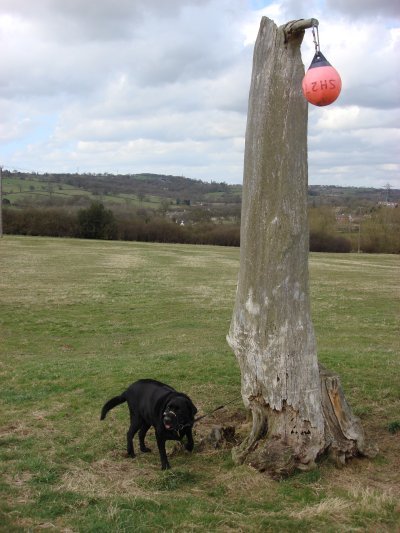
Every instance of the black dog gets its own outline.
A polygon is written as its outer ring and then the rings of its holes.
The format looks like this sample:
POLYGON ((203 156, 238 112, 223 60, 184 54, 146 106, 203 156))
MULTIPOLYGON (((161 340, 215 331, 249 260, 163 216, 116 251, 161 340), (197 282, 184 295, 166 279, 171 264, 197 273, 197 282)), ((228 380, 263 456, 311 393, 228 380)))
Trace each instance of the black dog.
POLYGON ((127 434, 127 451, 129 456, 135 457, 133 442, 134 435, 139 431, 140 451, 145 452, 151 451, 145 444, 145 437, 148 430, 152 425, 155 429, 156 439, 160 455, 162 470, 169 469, 170 465, 168 461, 165 446, 166 440, 182 440, 185 435, 187 439, 186 449, 192 452, 194 445, 192 431, 195 415, 197 410, 190 398, 167 385, 152 379, 142 379, 132 384, 124 393, 109 400, 103 407, 101 413, 101 421, 105 418, 108 411, 120 404, 127 402, 129 407, 131 424, 127 434))

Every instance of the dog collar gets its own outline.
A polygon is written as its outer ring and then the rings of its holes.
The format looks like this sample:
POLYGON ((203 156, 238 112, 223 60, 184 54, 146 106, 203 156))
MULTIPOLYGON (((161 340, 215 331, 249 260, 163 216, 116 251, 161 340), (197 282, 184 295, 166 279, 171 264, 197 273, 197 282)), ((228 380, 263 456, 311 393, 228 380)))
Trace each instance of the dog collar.
POLYGON ((192 427, 193 423, 191 423, 183 424, 179 423, 179 418, 177 414, 172 410, 170 409, 166 409, 163 413, 163 419, 167 416, 171 416, 171 415, 176 418, 177 424, 178 427, 176 429, 172 428, 166 426, 164 420, 163 421, 165 429, 178 433, 187 427, 192 427))

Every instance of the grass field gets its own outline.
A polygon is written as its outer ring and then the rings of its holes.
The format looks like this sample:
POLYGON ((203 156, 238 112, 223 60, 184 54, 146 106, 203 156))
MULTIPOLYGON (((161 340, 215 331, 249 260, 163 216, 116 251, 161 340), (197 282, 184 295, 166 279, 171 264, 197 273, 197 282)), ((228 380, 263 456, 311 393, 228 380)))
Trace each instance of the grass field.
MULTIPOLYGON (((103 423, 98 420, 102 404, 139 377, 153 377, 167 382, 190 395, 202 413, 236 397, 240 391, 240 373, 225 339, 231 318, 238 267, 238 249, 226 248, 38 238, 6 237, 0 240, 1 413, 0 434, 1 471, 0 528, 4 532, 49 530, 69 532, 232 531, 396 531, 400 526, 400 433, 390 433, 400 421, 399 380, 399 256, 314 254, 310 259, 312 306, 321 362, 341 375, 347 398, 362 421, 369 436, 381 449, 375 460, 357 458, 340 470, 323 460, 318 469, 278 483, 246 466, 234 467, 229 449, 197 448, 192 455, 170 447, 172 471, 161 472, 153 434, 148 440, 155 453, 139 455, 134 461, 125 457, 125 436, 129 421, 126 405, 114 409, 103 423)), ((196 441, 214 423, 240 422, 244 417, 240 400, 198 424, 196 441)))

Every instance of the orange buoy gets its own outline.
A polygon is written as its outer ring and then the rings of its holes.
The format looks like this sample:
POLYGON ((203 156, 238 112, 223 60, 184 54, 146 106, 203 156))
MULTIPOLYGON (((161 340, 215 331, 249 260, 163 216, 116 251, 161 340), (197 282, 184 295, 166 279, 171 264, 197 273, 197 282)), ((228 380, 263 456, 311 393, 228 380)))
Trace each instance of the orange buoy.
POLYGON ((334 67, 332 67, 321 52, 317 50, 308 70, 303 79, 302 84, 303 93, 306 99, 312 104, 318 106, 325 106, 334 102, 338 97, 341 91, 342 84, 340 76, 334 67))

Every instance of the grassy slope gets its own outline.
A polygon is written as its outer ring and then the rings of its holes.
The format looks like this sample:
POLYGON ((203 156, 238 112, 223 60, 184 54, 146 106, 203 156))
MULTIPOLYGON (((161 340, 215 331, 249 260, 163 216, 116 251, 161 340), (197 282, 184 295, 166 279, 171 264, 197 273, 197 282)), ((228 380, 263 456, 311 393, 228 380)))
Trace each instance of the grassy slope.
MULTIPOLYGON (((38 208, 56 206, 68 206, 83 207, 85 202, 100 201, 109 208, 122 207, 135 207, 157 209, 167 200, 175 211, 186 207, 176 205, 176 199, 182 196, 192 199, 198 198, 199 192, 191 179, 186 180, 187 191, 182 191, 178 189, 170 188, 165 192, 164 184, 159 183, 157 188, 149 184, 141 185, 140 181, 148 179, 144 176, 136 175, 132 180, 128 189, 124 188, 127 192, 120 192, 119 186, 113 182, 113 176, 110 175, 107 183, 94 177, 91 184, 91 178, 83 176, 81 182, 81 187, 74 186, 64 181, 50 181, 39 176, 27 176, 23 179, 6 175, 3 179, 3 190, 4 198, 8 199, 13 205, 34 207, 38 208), (97 185, 100 192, 107 184, 108 194, 94 194, 93 190, 90 185, 97 185), (140 190, 144 195, 142 199, 139 195, 140 190)), ((203 194, 207 202, 225 204, 224 192, 211 192, 203 194)), ((242 187, 238 185, 230 185, 229 192, 240 196, 242 187)))
POLYGON ((147 194, 142 202, 136 194, 127 194, 121 193, 117 194, 97 195, 83 188, 77 188, 65 183, 50 182, 50 192, 49 189, 49 183, 38 178, 27 178, 23 180, 16 178, 7 177, 3 179, 3 192, 5 196, 12 204, 16 203, 36 207, 40 207, 44 205, 55 205, 67 203, 67 205, 78 205, 79 198, 86 198, 88 202, 96 201, 100 201, 109 207, 117 205, 150 208, 156 209, 160 206, 162 197, 147 194))
MULTIPOLYGON (((312 254, 310 264, 313 312, 321 362, 340 373, 347 397, 380 448, 380 454, 372 461, 356 459, 341 471, 324 461, 318 470, 278 483, 246 467, 233 467, 229 450, 199 450, 192 455, 179 452, 171 458, 173 470, 162 474, 157 453, 140 455, 133 462, 123 456, 128 419, 126 406, 117 407, 102 424, 98 419, 101 405, 135 379, 148 376, 160 379, 191 395, 201 411, 206 411, 238 395, 241 375, 225 340, 232 310, 238 266, 238 250, 227 248, 6 237, 0 241, 1 359, 1 500, 4 532, 54 526, 56 530, 81 531, 119 531, 190 530, 207 531, 366 530, 392 531, 398 527, 399 436, 388 433, 387 424, 399 419, 398 292, 399 257, 312 254)), ((240 410, 240 401, 214 416, 214 421, 227 420, 240 410)))

